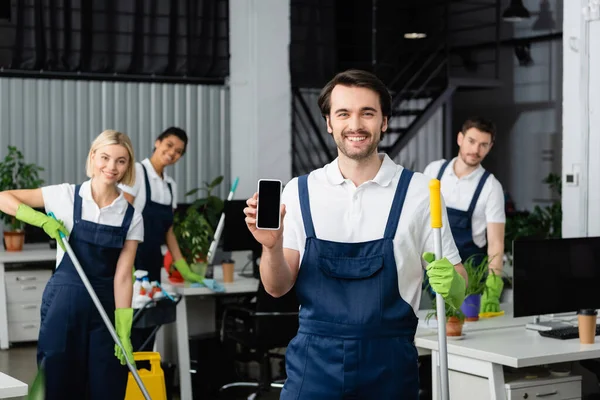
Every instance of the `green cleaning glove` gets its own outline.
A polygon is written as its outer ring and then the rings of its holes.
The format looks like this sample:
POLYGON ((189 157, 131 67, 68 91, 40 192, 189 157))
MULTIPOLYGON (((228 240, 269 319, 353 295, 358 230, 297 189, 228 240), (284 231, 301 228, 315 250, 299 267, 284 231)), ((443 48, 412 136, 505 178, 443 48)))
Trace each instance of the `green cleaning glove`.
POLYGON ((491 272, 486 279, 485 289, 481 297, 480 313, 489 312, 500 312, 500 305, 499 307, 501 293, 502 293, 504 283, 502 279, 491 272))
POLYGON ((203 283, 204 278, 197 274, 191 271, 191 270, 184 258, 177 260, 174 264, 175 268, 177 269, 185 280, 189 282, 199 283, 203 283))
POLYGON ((117 308, 115 311, 115 330, 125 350, 125 355, 119 346, 115 342, 115 355, 120 361, 122 366, 126 364, 125 356, 128 360, 135 368, 135 364, 133 354, 133 349, 130 338, 132 326, 133 314, 133 308, 117 308))
POLYGON ((38 372, 28 392, 26 400, 43 400, 46 398, 45 393, 45 373, 44 360, 38 368, 38 372))
POLYGON ((62 222, 35 210, 28 206, 22 203, 18 208, 15 217, 19 220, 34 226, 42 228, 48 236, 56 240, 63 250, 66 251, 60 235, 60 231, 66 236, 70 235, 62 222))
POLYGON ((463 277, 457 273, 452 263, 446 258, 435 261, 435 255, 429 252, 423 253, 423 258, 428 264, 426 268, 427 274, 431 288, 443 297, 447 303, 451 305, 455 308, 459 308, 464 300, 465 297, 466 283, 463 277))

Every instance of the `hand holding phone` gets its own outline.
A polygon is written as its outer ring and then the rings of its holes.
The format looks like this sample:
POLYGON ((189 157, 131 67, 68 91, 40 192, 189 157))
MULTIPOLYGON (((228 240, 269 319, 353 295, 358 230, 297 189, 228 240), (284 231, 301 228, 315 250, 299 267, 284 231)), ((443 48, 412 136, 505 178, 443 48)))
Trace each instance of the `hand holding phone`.
POLYGON ((268 179, 260 179, 258 183, 258 194, 256 216, 256 225, 257 229, 270 230, 279 230, 281 226, 281 201, 282 183, 280 180, 268 179))

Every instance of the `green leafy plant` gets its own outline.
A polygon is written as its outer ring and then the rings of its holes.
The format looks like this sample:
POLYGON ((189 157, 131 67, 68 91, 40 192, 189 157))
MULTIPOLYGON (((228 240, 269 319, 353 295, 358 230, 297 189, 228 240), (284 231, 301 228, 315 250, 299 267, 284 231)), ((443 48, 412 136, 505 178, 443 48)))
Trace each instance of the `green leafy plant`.
MULTIPOLYGON (((33 189, 38 188, 45 182, 39 177, 39 173, 45 169, 33 163, 25 163, 23 153, 14 146, 8 146, 8 153, 0 164, 0 191, 23 189, 33 189)), ((11 231, 19 231, 23 229, 23 223, 12 216, 0 212, 1 217, 4 223, 5 228, 11 231)))
POLYGON ((202 191, 206 192, 205 196, 197 199, 190 205, 184 214, 177 214, 175 218, 174 232, 183 255, 186 260, 189 264, 205 261, 210 246, 214 238, 215 231, 224 207, 224 201, 218 197, 212 194, 213 190, 223 182, 223 176, 219 176, 209 183, 205 181, 203 187, 192 189, 184 196, 190 196, 202 191))
MULTIPOLYGON (((451 317, 457 317, 460 322, 464 322, 465 318, 466 318, 465 315, 460 308, 456 308, 449 304, 450 303, 445 303, 445 308, 446 320, 447 320, 451 317)), ((433 310, 429 311, 425 318, 425 321, 429 321, 432 317, 436 317, 437 315, 437 310, 435 307, 433 310)))
MULTIPOLYGON (((505 253, 512 253, 512 245, 513 241, 519 238, 533 238, 537 239, 556 238, 562 237, 562 212, 561 201, 557 200, 550 205, 545 207, 535 206, 532 212, 526 211, 507 216, 505 231, 505 253)), ((550 173, 543 181, 560 197, 562 193, 561 177, 559 175, 550 173)))
POLYGON ((487 256, 481 258, 474 254, 462 263, 467 273, 468 283, 466 290, 466 296, 473 295, 482 295, 486 289, 485 280, 487 276, 490 262, 487 256), (478 264, 476 260, 481 260, 478 264))

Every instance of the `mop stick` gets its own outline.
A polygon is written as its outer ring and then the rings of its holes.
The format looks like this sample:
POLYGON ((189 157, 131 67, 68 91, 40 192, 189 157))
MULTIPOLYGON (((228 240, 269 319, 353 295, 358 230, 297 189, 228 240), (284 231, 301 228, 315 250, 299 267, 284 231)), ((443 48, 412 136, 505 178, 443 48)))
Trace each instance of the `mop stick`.
MULTIPOLYGON (((120 340, 117 335, 113 326, 98 298, 70 245, 66 239, 64 234, 60 231, 60 235, 63 240, 62 241, 69 256, 85 287, 93 301, 114 341, 119 347, 123 353, 126 354, 125 350, 120 340)), ((130 363, 129 359, 125 356, 126 363, 146 400, 152 400, 144 385, 135 367, 130 363)), ((55 215, 51 211, 48 215, 56 219, 55 215)))
MULTIPOLYGON (((216 251, 217 246, 219 242, 224 226, 225 215, 223 211, 220 217, 217 227, 215 231, 214 237, 208 251, 207 261, 207 265, 212 265, 216 251)), ((236 177, 233 183, 229 194, 226 201, 231 201, 238 185, 239 177, 236 177)))
MULTIPOLYGON (((438 328, 439 360, 439 371, 441 395, 441 400, 449 400, 448 364, 447 351, 445 302, 443 298, 440 294, 436 293, 436 304, 438 328)), ((430 192, 430 204, 431 226, 433 228, 434 238, 435 259, 439 260, 443 257, 442 252, 442 242, 441 238, 442 218, 441 202, 440 185, 440 181, 436 179, 432 179, 429 184, 430 192)))

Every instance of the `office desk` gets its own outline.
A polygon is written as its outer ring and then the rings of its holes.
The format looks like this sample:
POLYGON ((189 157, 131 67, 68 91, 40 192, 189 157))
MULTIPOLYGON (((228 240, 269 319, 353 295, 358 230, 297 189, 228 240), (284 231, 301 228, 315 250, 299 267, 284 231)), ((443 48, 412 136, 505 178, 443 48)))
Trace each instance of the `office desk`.
MULTIPOLYGON (((513 318, 512 304, 501 304, 501 308, 506 314, 497 317, 480 319, 477 321, 465 321, 463 327, 463 332, 467 333, 471 332, 492 330, 511 327, 524 326, 528 323, 532 322, 532 317, 521 317, 513 318)), ((419 322, 415 338, 434 335, 437 340, 437 320, 433 317, 427 322, 426 317, 431 310, 418 310, 417 315, 419 322)), ((431 354, 431 351, 427 348, 417 346, 419 356, 431 354)))
MULTIPOLYGON (((192 389, 190 369, 191 369, 189 342, 189 335, 187 307, 186 297, 193 296, 208 296, 212 297, 219 296, 236 295, 247 293, 255 293, 258 288, 259 279, 240 277, 236 271, 234 282, 230 283, 223 283, 226 292, 221 293, 217 293, 205 287, 188 287, 172 284, 176 291, 183 296, 176 309, 176 321, 175 325, 176 333, 178 365, 180 384, 180 400, 192 400, 192 389)), ((222 269, 214 268, 214 279, 222 283, 222 270, 222 269)))
MULTIPOLYGON (((579 339, 563 340, 542 337, 538 332, 526 329, 522 326, 509 327, 484 330, 473 330, 465 333, 464 339, 460 340, 449 339, 447 343, 449 375, 452 371, 451 390, 454 399, 469 398, 501 400, 506 398, 503 366, 518 368, 587 359, 600 358, 600 343, 585 345, 579 343, 579 339), (474 386, 463 384, 463 380, 469 379, 473 382, 473 376, 488 381, 489 393, 473 393, 474 386), (469 391, 461 393, 461 389, 469 391)), ((432 351, 432 370, 433 398, 437 398, 440 389, 438 378, 437 368, 439 357, 437 335, 423 335, 415 339, 415 345, 432 351)))
POLYGON ((20 381, 5 374, 0 372, 0 399, 17 397, 26 396, 28 393, 28 385, 20 381))
POLYGON ((52 269, 35 267, 38 262, 49 262, 53 265, 56 259, 56 250, 49 247, 48 243, 41 244, 26 244, 21 252, 12 252, 0 251, 0 349, 4 350, 9 348, 9 342, 20 341, 38 340, 41 299, 44 288, 52 273, 52 269))

